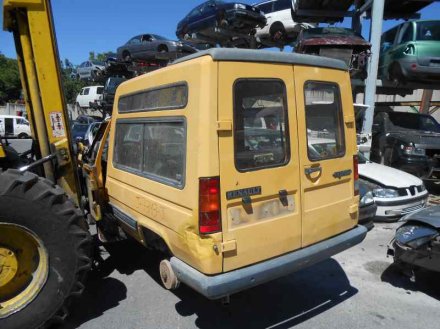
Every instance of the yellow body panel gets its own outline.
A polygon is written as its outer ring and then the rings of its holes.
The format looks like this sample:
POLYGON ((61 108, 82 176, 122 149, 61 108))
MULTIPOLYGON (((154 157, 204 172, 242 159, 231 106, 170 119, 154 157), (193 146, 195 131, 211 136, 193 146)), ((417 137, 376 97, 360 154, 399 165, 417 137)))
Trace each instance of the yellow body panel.
POLYGON ((5 152, 1 143, 0 144, 0 159, 5 158, 6 156, 5 152))
POLYGON ((221 233, 202 238, 198 233, 198 178, 219 175, 217 133, 217 65, 206 56, 195 63, 187 62, 165 68, 131 80, 119 86, 115 100, 115 107, 113 113, 110 140, 114 142, 115 128, 118 120, 125 119, 173 117, 185 118, 187 128, 186 173, 184 189, 179 189, 115 168, 112 162, 114 143, 110 143, 108 172, 106 186, 111 204, 120 208, 137 220, 138 224, 151 230, 162 237, 174 255, 185 261, 204 273, 211 274, 222 272, 222 256, 215 250, 220 250, 222 238, 221 233), (117 111, 118 98, 122 95, 160 86, 168 85, 177 82, 187 82, 189 91, 187 106, 183 109, 121 114, 117 111))

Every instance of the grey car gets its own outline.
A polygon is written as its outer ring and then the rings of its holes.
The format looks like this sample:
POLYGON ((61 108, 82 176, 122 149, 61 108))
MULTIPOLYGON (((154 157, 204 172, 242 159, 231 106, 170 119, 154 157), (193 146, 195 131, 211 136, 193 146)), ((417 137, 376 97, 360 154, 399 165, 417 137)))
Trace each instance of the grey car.
POLYGON ((117 54, 118 60, 126 61, 139 60, 155 60, 158 53, 171 53, 175 54, 180 53, 193 53, 197 51, 196 49, 189 45, 179 41, 173 41, 161 36, 153 34, 144 34, 133 37, 125 44, 117 49, 117 54))
POLYGON ((94 60, 89 60, 80 64, 77 68, 77 78, 80 79, 89 80, 93 80, 98 76, 101 71, 105 69, 105 65, 103 62, 94 60))

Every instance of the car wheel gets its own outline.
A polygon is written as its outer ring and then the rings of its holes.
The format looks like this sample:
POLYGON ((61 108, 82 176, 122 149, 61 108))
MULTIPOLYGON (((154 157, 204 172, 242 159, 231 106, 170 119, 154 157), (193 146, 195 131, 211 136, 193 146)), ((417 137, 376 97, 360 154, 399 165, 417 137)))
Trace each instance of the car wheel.
POLYGON ((25 133, 20 133, 18 136, 19 139, 26 139, 30 137, 25 133))
POLYGON ((272 40, 276 42, 282 42, 286 40, 287 36, 287 34, 283 24, 278 22, 273 24, 270 29, 270 35, 272 40))
POLYGON ((158 48, 158 52, 161 53, 167 53, 168 51, 168 50, 167 46, 163 45, 160 45, 158 48))
POLYGON ((388 74, 388 80, 391 81, 394 86, 398 86, 399 84, 403 84, 405 81, 403 73, 401 68, 399 64, 397 63, 393 63, 389 69, 388 74))
POLYGON ((132 60, 131 54, 127 51, 124 51, 122 55, 123 60, 127 62, 131 62, 132 60))

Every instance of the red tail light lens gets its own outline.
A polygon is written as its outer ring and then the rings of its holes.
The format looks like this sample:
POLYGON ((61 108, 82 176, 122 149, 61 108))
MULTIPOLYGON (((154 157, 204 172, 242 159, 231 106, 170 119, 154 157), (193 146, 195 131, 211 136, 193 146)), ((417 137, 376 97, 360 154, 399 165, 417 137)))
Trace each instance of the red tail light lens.
POLYGON ((359 195, 359 178, 358 163, 359 163, 357 154, 356 156, 355 154, 353 157, 354 181, 354 193, 355 195, 359 195))
POLYGON ((210 178, 200 178, 199 183, 199 230, 200 234, 209 234, 221 231, 220 200, 220 177, 212 177, 210 178))

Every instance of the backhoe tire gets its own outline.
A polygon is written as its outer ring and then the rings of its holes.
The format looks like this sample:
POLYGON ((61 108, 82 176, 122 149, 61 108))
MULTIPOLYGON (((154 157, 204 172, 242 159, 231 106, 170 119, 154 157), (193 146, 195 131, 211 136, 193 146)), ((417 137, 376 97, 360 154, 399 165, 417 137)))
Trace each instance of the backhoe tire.
MULTIPOLYGON (((49 181, 30 173, 21 173, 16 170, 9 170, 0 174, 0 249, 6 250, 10 254, 16 253, 18 263, 21 254, 25 254, 28 250, 22 246, 31 241, 26 241, 26 236, 33 238, 35 244, 39 244, 39 257, 32 258, 33 262, 40 263, 37 268, 46 268, 45 282, 39 282, 32 298, 24 293, 34 281, 35 277, 43 277, 43 272, 30 275, 28 286, 17 289, 10 282, 21 280, 17 274, 8 284, 8 273, 3 273, 3 288, 0 284, 0 306, 3 300, 4 305, 18 298, 22 304, 16 304, 18 309, 10 311, 0 308, 0 329, 11 329, 46 328, 52 325, 63 322, 68 314, 68 309, 73 297, 78 297, 83 291, 87 272, 91 269, 91 261, 92 241, 87 224, 82 213, 67 196, 63 190, 49 181), (17 238, 11 237, 11 230, 17 232, 17 238), (17 245, 13 245, 16 240, 25 241, 17 245), (47 262, 40 261, 47 259, 47 262), (3 291, 8 291, 8 295, 3 291)), ((0 278, 2 278, 2 260, 0 256, 0 278)))

